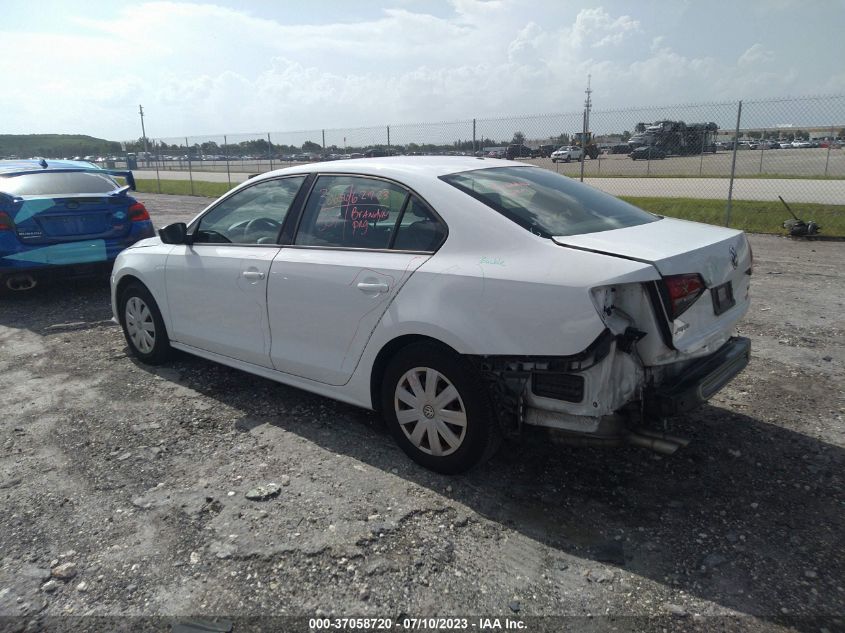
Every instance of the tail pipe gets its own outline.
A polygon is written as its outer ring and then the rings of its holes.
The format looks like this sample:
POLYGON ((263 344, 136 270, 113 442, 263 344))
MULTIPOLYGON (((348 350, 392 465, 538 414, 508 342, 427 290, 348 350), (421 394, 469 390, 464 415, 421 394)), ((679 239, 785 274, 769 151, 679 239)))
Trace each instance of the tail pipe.
POLYGON ((25 291, 34 288, 37 284, 35 277, 29 274, 19 274, 17 275, 12 275, 6 279, 5 284, 8 289, 14 291, 25 291))
POLYGON ((680 447, 686 447, 689 443, 688 439, 644 429, 639 429, 626 435, 625 440, 631 445, 652 450, 665 455, 673 455, 680 447))

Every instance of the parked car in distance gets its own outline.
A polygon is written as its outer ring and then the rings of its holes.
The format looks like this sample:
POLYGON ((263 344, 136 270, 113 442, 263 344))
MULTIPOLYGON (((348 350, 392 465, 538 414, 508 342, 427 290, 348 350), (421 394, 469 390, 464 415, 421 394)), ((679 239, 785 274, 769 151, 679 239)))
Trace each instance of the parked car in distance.
POLYGON ((459 157, 391 157, 295 166, 263 174, 236 187, 188 223, 173 224, 119 254, 112 275, 112 306, 132 354, 150 365, 164 362, 173 348, 358 406, 379 410, 399 445, 415 462, 444 473, 460 472, 491 456, 502 439, 527 426, 551 427, 577 435, 623 441, 670 453, 680 446, 679 440, 640 428, 648 419, 659 419, 695 408, 732 379, 748 362, 749 340, 733 337, 734 326, 748 308, 752 253, 742 231, 655 216, 609 195, 545 169, 518 162, 459 157))
POLYGON ((644 160, 661 160, 666 158, 667 154, 664 150, 654 146, 641 146, 634 149, 630 152, 630 158, 633 160, 643 159, 644 160))
POLYGON ((627 143, 619 143, 612 146, 609 151, 610 154, 628 154, 632 151, 632 147, 627 143))
POLYGON ((518 158, 531 158, 536 156, 535 151, 523 144, 510 144, 506 149, 504 157, 508 160, 514 160, 518 158))
POLYGON ((563 162, 569 162, 572 160, 581 161, 584 155, 583 150, 577 146, 562 146, 551 154, 552 163, 563 162))
POLYGON ((153 236, 154 228, 145 207, 127 192, 135 186, 131 172, 105 170, 75 161, 51 161, 36 160, 0 161, 0 287, 5 290, 29 290, 45 277, 89 275, 108 272, 118 253, 139 240, 153 236), (122 186, 115 180, 115 176, 124 176, 129 184, 122 186))
POLYGON ((549 158, 555 150, 555 145, 540 145, 535 152, 535 156, 543 158, 549 158))

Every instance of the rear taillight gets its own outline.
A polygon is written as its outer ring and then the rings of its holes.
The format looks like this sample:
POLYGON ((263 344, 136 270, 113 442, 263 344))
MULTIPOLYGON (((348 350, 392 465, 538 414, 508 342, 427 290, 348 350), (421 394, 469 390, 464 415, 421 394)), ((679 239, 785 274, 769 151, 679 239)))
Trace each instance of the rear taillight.
POLYGON ((663 281, 666 289, 669 301, 669 315, 673 320, 679 316, 689 308, 705 290, 704 282, 700 275, 694 273, 690 274, 677 275, 664 277, 663 281))
POLYGON ((138 201, 130 206, 128 211, 130 220, 134 222, 149 221, 150 219, 149 213, 143 204, 138 201))
POLYGON ((13 220, 11 218, 7 213, 0 211, 0 231, 13 231, 15 228, 13 220))

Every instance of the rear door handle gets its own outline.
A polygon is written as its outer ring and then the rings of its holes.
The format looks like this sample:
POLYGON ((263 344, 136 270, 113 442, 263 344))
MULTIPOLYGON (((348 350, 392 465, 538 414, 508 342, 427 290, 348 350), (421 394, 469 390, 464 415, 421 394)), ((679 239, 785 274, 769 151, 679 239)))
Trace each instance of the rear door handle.
POLYGON ((389 284, 382 282, 360 282, 357 284, 357 288, 364 292, 381 293, 389 291, 389 284))
POLYGON ((244 271, 242 274, 243 277, 249 280, 260 280, 265 278, 265 273, 257 271, 244 271))

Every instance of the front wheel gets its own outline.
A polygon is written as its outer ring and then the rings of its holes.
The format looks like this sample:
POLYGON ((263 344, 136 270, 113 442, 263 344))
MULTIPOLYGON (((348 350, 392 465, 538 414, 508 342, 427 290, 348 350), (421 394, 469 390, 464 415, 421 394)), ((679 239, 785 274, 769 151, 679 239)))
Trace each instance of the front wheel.
POLYGON ((160 311, 154 299, 148 289, 139 283, 132 283, 120 294, 119 307, 120 322, 128 345, 133 355, 146 364, 155 365, 163 363, 169 355, 171 349, 168 337, 160 311))
POLYGON ((430 343, 417 343, 402 349, 389 363, 383 380, 381 404, 385 420, 398 444, 407 455, 422 466, 441 473, 452 474, 463 472, 491 457, 500 444, 501 434, 494 418, 488 393, 481 380, 480 376, 464 358, 438 345, 430 343))

